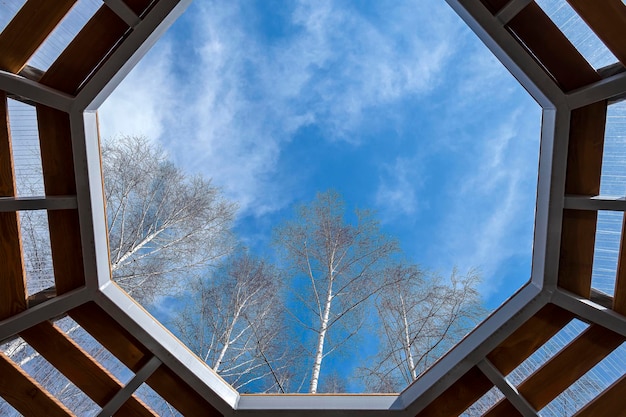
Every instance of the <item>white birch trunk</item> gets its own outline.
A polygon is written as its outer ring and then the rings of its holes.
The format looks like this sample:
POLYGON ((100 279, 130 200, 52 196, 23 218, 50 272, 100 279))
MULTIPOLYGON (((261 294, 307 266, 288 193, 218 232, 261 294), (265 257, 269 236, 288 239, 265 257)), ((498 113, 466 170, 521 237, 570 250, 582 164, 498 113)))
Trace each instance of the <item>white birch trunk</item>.
POLYGON ((415 380, 417 379, 416 367, 414 361, 413 355, 412 355, 410 338, 406 307, 402 295, 400 295, 401 304, 402 310, 402 317, 404 325, 405 346, 406 355, 409 366, 412 379, 415 380))
POLYGON ((227 351, 229 349, 231 340, 230 340, 232 332, 239 317, 241 309, 238 309, 233 318, 227 330, 225 339, 224 344, 216 361, 212 369, 216 372, 218 372, 227 351))
POLYGON ((317 390, 323 355, 325 337, 328 329, 328 325, 332 301, 332 279, 328 291, 321 323, 316 352, 312 373, 309 392, 315 394, 317 390))

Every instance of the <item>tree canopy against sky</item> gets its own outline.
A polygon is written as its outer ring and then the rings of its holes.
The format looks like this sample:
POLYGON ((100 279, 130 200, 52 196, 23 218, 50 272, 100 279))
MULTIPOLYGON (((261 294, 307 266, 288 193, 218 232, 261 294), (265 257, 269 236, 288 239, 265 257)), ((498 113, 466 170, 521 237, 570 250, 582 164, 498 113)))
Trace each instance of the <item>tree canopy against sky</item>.
POLYGON ((381 227, 398 238, 407 254, 421 265, 434 270, 447 270, 456 263, 461 271, 480 266, 483 278, 479 289, 491 308, 499 304, 529 279, 539 138, 540 108, 442 0, 423 0, 417 8, 412 1, 261 1, 206 1, 192 3, 187 13, 181 17, 100 109, 102 135, 142 134, 161 144, 175 162, 192 173, 202 173, 241 206, 235 225, 246 246, 262 251, 269 244, 272 228, 290 214, 292 205, 308 201, 317 190, 337 189, 351 206, 370 207, 380 213, 381 227))
POLYGON ((363 314, 369 300, 389 284, 384 269, 385 264, 399 249, 396 241, 385 235, 379 229, 378 221, 367 211, 356 211, 354 223, 346 221, 344 202, 334 190, 322 193, 318 193, 314 201, 298 208, 295 219, 287 222, 277 228, 275 240, 280 252, 279 259, 291 266, 288 270, 292 276, 291 285, 296 298, 293 314, 299 324, 315 334, 315 342, 311 352, 312 364, 306 374, 310 374, 309 393, 317 393, 323 358, 340 348, 359 332, 364 320, 363 314))
POLYGON ((155 293, 159 293, 159 286, 172 286, 181 281, 180 276, 188 277, 231 251, 234 243, 231 233, 231 226, 236 206, 225 200, 217 188, 211 185, 210 181, 198 176, 189 176, 167 159, 161 149, 143 137, 126 136, 105 143, 102 152, 103 169, 106 174, 104 181, 110 246, 111 268, 114 280, 136 299, 150 301, 155 293))

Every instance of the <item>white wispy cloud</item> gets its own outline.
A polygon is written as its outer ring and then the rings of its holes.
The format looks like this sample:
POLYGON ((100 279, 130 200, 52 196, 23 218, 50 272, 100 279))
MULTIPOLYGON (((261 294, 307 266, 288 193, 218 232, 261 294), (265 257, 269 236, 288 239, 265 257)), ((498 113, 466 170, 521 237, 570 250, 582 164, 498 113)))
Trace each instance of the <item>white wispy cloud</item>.
POLYGON ((107 140, 119 135, 134 135, 145 136, 153 140, 158 141, 164 133, 173 116, 172 109, 177 100, 175 83, 172 83, 172 51, 171 44, 165 41, 160 44, 158 48, 151 51, 129 75, 102 106, 99 110, 101 135, 107 140))
MULTIPOLYGON (((512 284, 504 281, 504 276, 495 275, 511 257, 522 256, 529 259, 531 255, 534 206, 536 192, 538 139, 538 121, 532 120, 539 112, 529 112, 524 108, 495 124, 482 135, 474 137, 478 144, 463 162, 466 166, 461 176, 449 190, 454 197, 442 221, 443 226, 434 246, 441 248, 441 253, 447 255, 447 262, 453 262, 463 270, 478 266, 483 274, 482 294, 486 297, 499 290, 500 286, 512 284)), ((511 270, 507 278, 516 277, 524 282, 530 278, 530 270, 524 271, 511 270)))
MULTIPOLYGON (((329 1, 301 1, 295 4, 289 17, 294 30, 292 36, 267 42, 245 24, 243 6, 230 2, 208 2, 196 3, 192 13, 185 21, 194 28, 188 31, 192 39, 168 38, 169 48, 150 56, 150 62, 141 65, 101 110, 107 125, 103 129, 105 136, 118 133, 140 133, 161 139, 178 163, 213 178, 231 198, 239 202, 242 212, 259 215, 284 207, 293 197, 289 191, 304 173, 281 173, 276 170, 282 150, 300 128, 314 124, 322 131, 325 139, 359 144, 363 122, 372 123, 364 114, 373 110, 384 119, 387 105, 411 95, 425 94, 441 82, 439 75, 449 53, 451 35, 444 30, 445 23, 419 12, 412 6, 390 2, 385 5, 385 20, 375 23, 345 6, 329 1), (422 25, 429 38, 420 38, 413 28, 422 25), (182 63, 180 57, 181 41, 189 48, 182 63)), ((441 5, 433 1, 436 15, 441 5)))
MULTIPOLYGON (((441 126, 437 136, 416 155, 407 154, 383 165, 373 199, 386 217, 415 217, 427 201, 418 186, 424 177, 416 162, 434 152, 458 152, 466 146, 472 153, 462 169, 455 167, 457 177, 454 190, 440 190, 458 200, 442 216, 443 231, 431 238, 439 256, 461 266, 481 266, 487 277, 509 256, 527 245, 516 241, 510 226, 519 214, 518 208, 527 205, 529 184, 536 180, 536 168, 520 165, 529 152, 536 151, 536 141, 523 139, 536 133, 519 126, 533 123, 526 116, 526 108, 498 125, 497 131, 475 124, 486 118, 475 117, 477 111, 488 115, 509 104, 514 84, 502 82, 500 64, 468 41, 469 31, 452 20, 458 19, 441 1, 425 0, 418 7, 407 2, 381 1, 372 6, 385 12, 369 16, 352 10, 348 5, 327 0, 303 1, 287 4, 286 16, 291 36, 266 39, 245 22, 246 6, 233 2, 204 1, 194 3, 188 15, 183 18, 184 36, 170 36, 156 46, 100 110, 104 137, 120 134, 143 134, 163 143, 177 163, 190 171, 203 173, 241 205, 241 213, 259 216, 286 206, 294 199, 299 182, 309 175, 306 166, 295 172, 281 172, 279 166, 282 154, 301 128, 314 125, 326 140, 359 146, 368 128, 394 120, 394 106, 408 99, 428 97, 441 109, 441 126), (491 104, 477 110, 475 103, 481 101, 491 104), (480 215, 466 217, 472 211, 480 215)), ((497 286, 497 278, 489 279, 489 286, 497 286)))
POLYGON ((375 196, 375 203, 381 212, 382 217, 386 222, 396 220, 401 216, 405 222, 407 216, 413 216, 417 215, 418 207, 418 195, 424 180, 425 173, 420 170, 416 158, 398 157, 392 164, 388 164, 383 167, 382 173, 375 196))

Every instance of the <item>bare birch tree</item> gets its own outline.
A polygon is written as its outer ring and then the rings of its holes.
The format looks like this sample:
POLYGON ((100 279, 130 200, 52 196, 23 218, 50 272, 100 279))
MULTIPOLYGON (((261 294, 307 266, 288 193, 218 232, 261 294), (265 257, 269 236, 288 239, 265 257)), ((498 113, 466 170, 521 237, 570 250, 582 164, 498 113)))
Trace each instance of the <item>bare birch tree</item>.
POLYGON ((193 284, 184 306, 172 321, 173 326, 183 341, 204 361, 237 389, 245 392, 253 385, 254 391, 284 392, 288 377, 287 360, 282 336, 282 307, 281 294, 282 279, 277 270, 261 260, 244 253, 229 258, 213 274, 202 279, 193 284))
POLYGON ((309 393, 317 393, 323 359, 338 349, 356 334, 362 322, 360 316, 365 304, 386 285, 383 268, 390 256, 398 250, 397 242, 382 233, 376 220, 366 211, 355 211, 355 223, 346 222, 343 201, 336 192, 330 191, 319 193, 313 203, 299 207, 295 220, 287 222, 277 229, 276 240, 278 246, 295 277, 293 284, 299 292, 296 296, 299 307, 291 313, 298 323, 316 335, 310 372, 309 393))
POLYGON ((379 320, 378 324, 381 334, 380 347, 372 366, 364 369, 364 375, 371 390, 378 392, 398 392, 410 384, 429 366, 459 340, 485 316, 476 287, 480 277, 474 269, 462 277, 455 269, 449 279, 445 280, 438 276, 426 274, 415 265, 398 265, 386 270, 389 284, 377 295, 376 304, 379 320))
MULTIPOLYGON (((201 177, 189 177, 171 163, 160 149, 143 137, 122 137, 104 144, 102 154, 112 270, 114 280, 138 300, 148 302, 163 288, 172 288, 175 283, 206 267, 209 263, 230 252, 234 241, 230 229, 236 206, 225 201, 218 189, 201 177)), ((50 244, 45 213, 35 211, 23 213, 21 225, 30 294, 54 285, 50 244)), ((28 346, 22 339, 16 338, 1 349, 13 358, 23 353, 28 346)), ((19 360, 22 367, 40 355, 33 351, 19 360)), ((34 182, 21 185, 27 191, 40 189, 43 185, 34 182)), ((75 329, 68 329, 66 333, 71 334, 75 329)))
POLYGON ((211 185, 210 181, 198 176, 190 177, 168 160, 162 150, 142 137, 123 137, 106 143, 103 147, 102 154, 108 222, 112 273, 114 280, 134 297, 149 301, 162 284, 172 285, 176 279, 168 279, 176 273, 188 274, 192 271, 204 268, 207 264, 230 252, 232 243, 230 228, 236 206, 225 201, 217 188, 211 185))

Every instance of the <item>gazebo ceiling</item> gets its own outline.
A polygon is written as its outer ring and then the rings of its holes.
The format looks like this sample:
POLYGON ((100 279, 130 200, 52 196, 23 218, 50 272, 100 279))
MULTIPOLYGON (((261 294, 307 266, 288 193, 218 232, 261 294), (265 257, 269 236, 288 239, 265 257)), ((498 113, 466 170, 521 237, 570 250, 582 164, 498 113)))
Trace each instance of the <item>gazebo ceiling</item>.
MULTIPOLYGON (((619 62, 596 70, 536 2, 528 0, 447 0, 450 4, 543 108, 543 115, 532 273, 531 281, 409 387, 398 395, 239 395, 110 280, 110 274, 96 109, 185 7, 187 0, 105 0, 46 71, 25 65, 74 4, 76 0, 27 0, 0 34, 0 113, 4 122, 0 127, 0 342, 20 337, 101 408, 100 415, 154 415, 152 408, 136 397, 136 389, 144 383, 183 415, 343 415, 458 416, 494 387, 505 396, 485 416, 537 415, 539 411, 622 344, 626 336, 626 249, 622 230, 613 294, 604 294, 591 286, 599 211, 625 212, 625 198, 600 196, 608 106, 626 95, 626 5, 620 0, 571 0, 567 1, 619 62), (45 194, 37 197, 17 197, 10 127, 6 99, 10 98, 35 105, 45 194), (54 271, 54 288, 43 294, 28 295, 18 212, 33 209, 46 213, 54 271), (130 370, 133 377, 124 385, 54 322, 66 314, 130 370), (588 323, 565 347, 550 357, 517 387, 505 377, 575 320, 588 323)), ((0 396, 21 414, 63 416, 73 414, 6 354, 0 352, 0 396)), ((576 416, 626 416, 626 376, 622 368, 618 380, 591 400, 576 416)))

